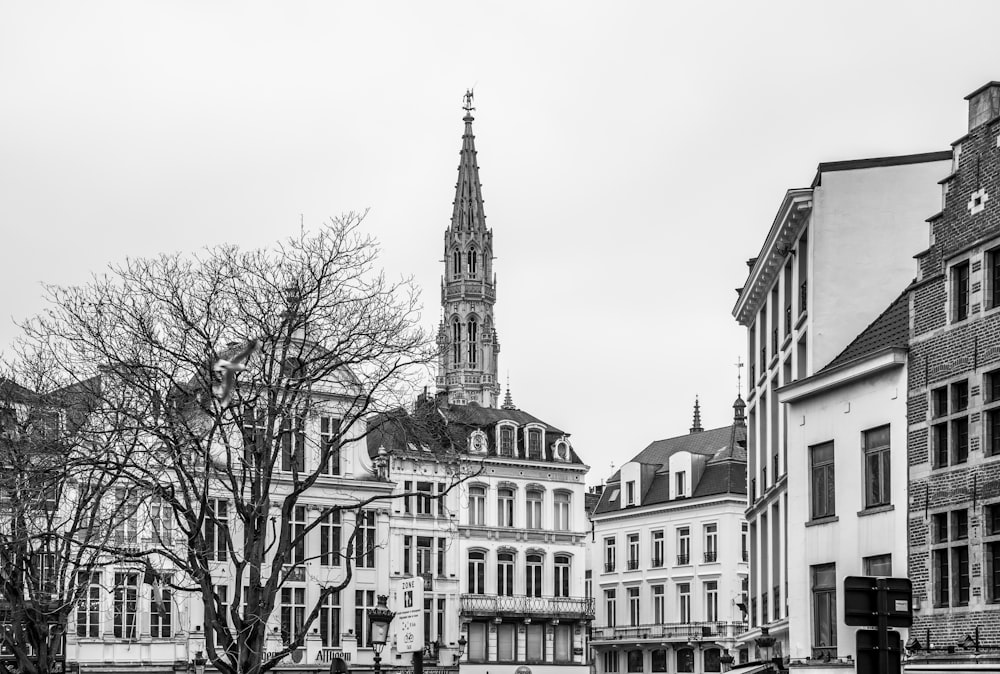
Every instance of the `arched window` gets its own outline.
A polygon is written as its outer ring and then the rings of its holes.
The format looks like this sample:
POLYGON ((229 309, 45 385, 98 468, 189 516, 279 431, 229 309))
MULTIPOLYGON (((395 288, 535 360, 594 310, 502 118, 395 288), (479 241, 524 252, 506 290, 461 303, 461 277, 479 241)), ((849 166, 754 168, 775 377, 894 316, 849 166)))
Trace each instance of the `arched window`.
POLYGON ((720 650, 715 648, 704 650, 704 672, 721 672, 720 650))
POLYGON ((530 597, 542 597, 542 572, 543 560, 541 554, 530 554, 526 556, 526 570, 527 574, 526 579, 526 595, 530 597))
POLYGON ((474 318, 470 318, 467 325, 467 340, 468 344, 467 355, 467 360, 470 365, 474 365, 477 363, 478 339, 478 324, 474 318))
POLYGON ((497 596, 513 596, 514 592, 514 553, 508 552, 498 553, 497 572, 497 596))
POLYGON ((468 578, 468 592, 471 594, 486 594, 485 581, 486 572, 485 565, 485 552, 481 551, 470 551, 468 558, 469 577, 468 578))
POLYGON ((459 365, 461 361, 461 335, 462 337, 461 325, 457 317, 452 320, 452 359, 453 365, 459 365))
POLYGON ((481 486, 471 486, 469 489, 469 525, 485 525, 485 513, 486 491, 485 487, 481 486))
POLYGON ((477 275, 478 269, 478 256, 475 248, 471 247, 467 253, 467 269, 470 277, 474 279, 477 275))
POLYGON ((553 595, 557 597, 570 597, 570 569, 571 561, 569 555, 556 555, 554 558, 554 586, 553 595))
POLYGON ((453 252, 452 265, 452 278, 459 278, 461 274, 462 264, 462 255, 460 250, 456 248, 453 252))
POLYGON ((689 673, 694 672, 694 651, 689 648, 682 648, 676 651, 677 667, 676 671, 680 673, 689 673))
POLYGON ((542 441, 543 433, 541 429, 536 428, 528 429, 527 458, 539 460, 542 459, 542 441))
POLYGON ((553 529, 557 531, 567 531, 570 527, 570 501, 571 495, 567 492, 556 492, 554 495, 554 516, 553 529))
POLYGON ((503 527, 514 527, 514 507, 515 501, 514 490, 510 488, 500 488, 498 491, 498 526, 503 527))
POLYGON ((543 492, 537 489, 528 489, 526 492, 526 514, 525 527, 528 529, 542 529, 542 514, 543 492))

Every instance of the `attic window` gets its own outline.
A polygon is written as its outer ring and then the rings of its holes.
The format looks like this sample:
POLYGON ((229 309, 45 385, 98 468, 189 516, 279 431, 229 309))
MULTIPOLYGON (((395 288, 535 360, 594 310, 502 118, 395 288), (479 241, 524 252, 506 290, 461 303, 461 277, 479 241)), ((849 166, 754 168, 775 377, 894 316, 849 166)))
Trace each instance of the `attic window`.
POLYGON ((537 429, 529 429, 528 434, 528 458, 533 459, 541 459, 542 435, 541 430, 537 429))
POLYGON ((979 189, 972 193, 967 207, 972 215, 974 215, 984 210, 986 202, 989 200, 989 196, 984 189, 979 189))
POLYGON ((618 499, 619 495, 619 489, 615 488, 617 489, 614 489, 610 492, 609 501, 614 501, 618 499))
POLYGON ((635 505, 635 481, 628 481, 626 484, 626 505, 629 506, 635 505))
POLYGON ((685 497, 686 493, 686 471, 678 471, 675 475, 675 498, 685 497))
POLYGON ((513 456, 514 442, 514 437, 515 433, 513 428, 508 426, 504 426, 500 428, 500 441, 499 454, 502 456, 513 456))

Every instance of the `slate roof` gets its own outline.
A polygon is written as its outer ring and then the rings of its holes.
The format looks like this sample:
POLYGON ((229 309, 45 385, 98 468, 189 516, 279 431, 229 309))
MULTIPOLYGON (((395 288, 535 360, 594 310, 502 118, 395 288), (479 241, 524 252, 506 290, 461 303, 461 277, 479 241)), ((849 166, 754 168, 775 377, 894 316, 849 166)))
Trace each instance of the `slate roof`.
POLYGON ((821 374, 829 370, 888 348, 907 348, 909 339, 909 312, 908 291, 904 291, 866 328, 837 356, 816 374, 821 374))
MULTIPOLYGON (((653 479, 642 495, 642 506, 669 502, 670 477, 667 467, 671 455, 684 451, 708 458, 700 478, 692 493, 692 498, 724 494, 746 495, 746 425, 736 424, 728 426, 697 432, 653 442, 630 461, 657 466, 653 479)), ((595 512, 600 513, 617 511, 620 507, 620 470, 610 478, 595 512)))
MULTIPOLYGON (((375 457, 382 446, 389 452, 403 452, 418 449, 431 452, 466 451, 469 436, 473 430, 481 429, 487 432, 488 455, 497 456, 494 433, 489 430, 501 421, 512 421, 520 428, 530 423, 539 424, 544 427, 543 460, 552 460, 552 446, 556 440, 570 435, 523 410, 515 409, 488 408, 475 404, 462 405, 450 404, 443 400, 418 399, 417 410, 412 414, 401 409, 386 415, 378 415, 368 419, 369 429, 367 440, 369 455, 375 457)), ((520 432, 516 434, 516 458, 524 456, 523 438, 520 432)), ((569 463, 578 464, 584 463, 571 446, 569 463)))

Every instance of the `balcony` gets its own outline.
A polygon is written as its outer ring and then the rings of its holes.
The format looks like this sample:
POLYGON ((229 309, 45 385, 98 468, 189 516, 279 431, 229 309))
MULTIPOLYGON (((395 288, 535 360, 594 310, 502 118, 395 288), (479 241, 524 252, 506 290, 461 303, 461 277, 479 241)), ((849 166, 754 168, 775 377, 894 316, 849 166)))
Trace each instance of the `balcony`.
POLYGON ((662 567, 664 564, 664 560, 660 557, 653 557, 651 561, 651 567, 656 568, 662 567))
POLYGON ((544 619, 562 618, 591 620, 594 616, 595 605, 593 598, 577 597, 551 597, 507 596, 463 594, 461 600, 461 612, 462 616, 481 617, 510 616, 523 617, 536 617, 544 619))
POLYGON ((677 557, 677 565, 685 565, 689 564, 690 560, 690 556, 687 554, 678 554, 677 557))
POLYGON ((592 631, 592 640, 593 644, 622 640, 628 641, 645 640, 661 641, 667 639, 682 641, 699 640, 717 640, 734 638, 748 630, 746 623, 707 622, 694 622, 692 623, 669 623, 626 626, 594 627, 592 631))
POLYGON ((639 559, 627 559, 627 570, 637 570, 639 567, 639 559))
POLYGON ((610 573, 615 571, 615 563, 613 562, 607 562, 604 564, 604 568, 605 572, 610 573))
POLYGON ((717 551, 705 551, 704 554, 704 562, 708 563, 717 562, 717 551))

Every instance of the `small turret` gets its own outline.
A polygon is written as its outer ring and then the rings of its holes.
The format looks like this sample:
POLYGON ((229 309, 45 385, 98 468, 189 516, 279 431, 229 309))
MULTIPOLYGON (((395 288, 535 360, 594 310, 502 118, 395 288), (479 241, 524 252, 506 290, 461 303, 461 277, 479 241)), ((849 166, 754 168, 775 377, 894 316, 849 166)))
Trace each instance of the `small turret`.
POLYGON ((746 426, 745 413, 746 404, 739 394, 733 404, 734 414, 734 418, 733 422, 734 426, 746 426))

